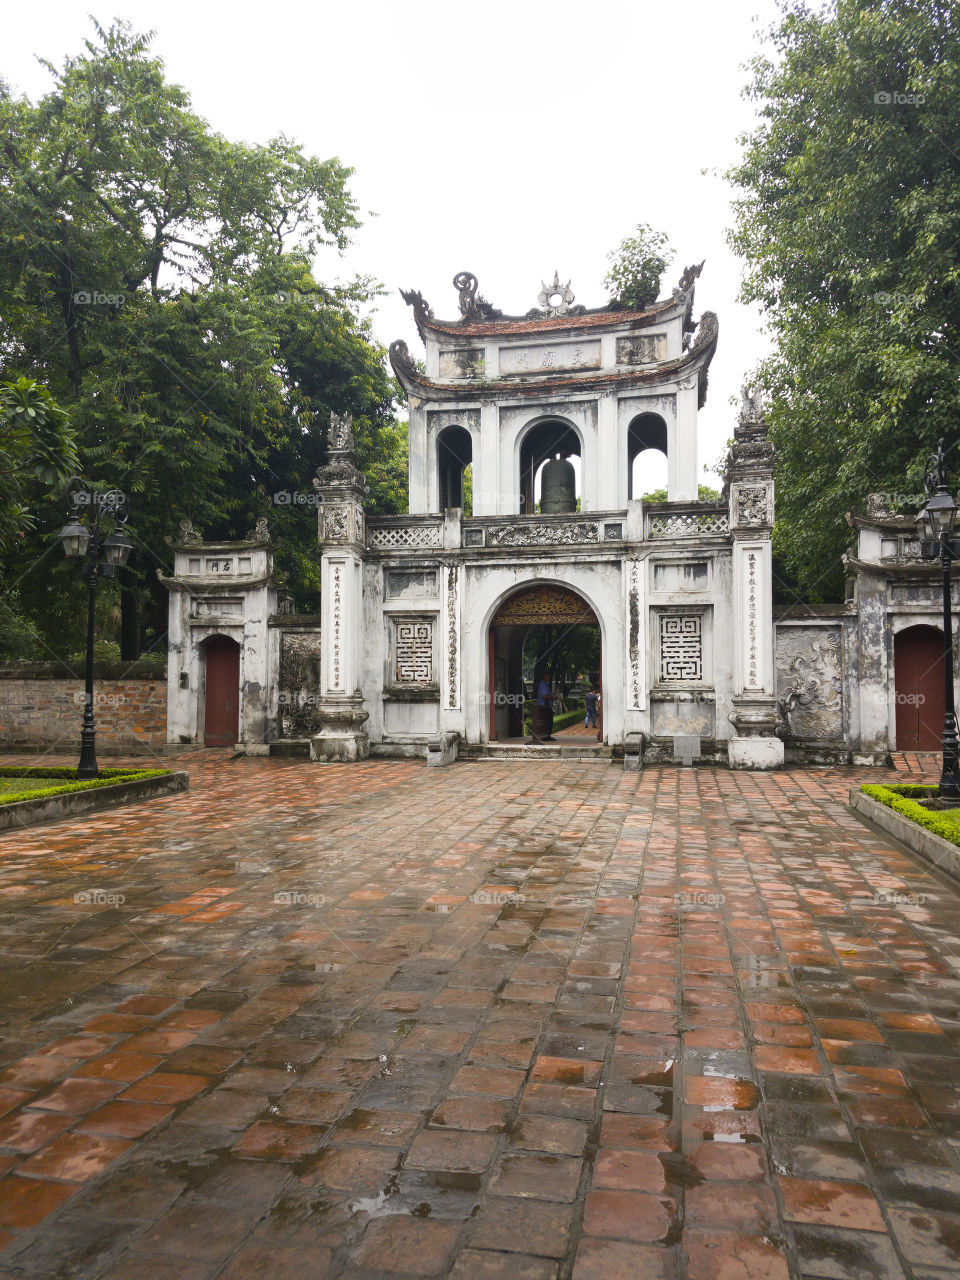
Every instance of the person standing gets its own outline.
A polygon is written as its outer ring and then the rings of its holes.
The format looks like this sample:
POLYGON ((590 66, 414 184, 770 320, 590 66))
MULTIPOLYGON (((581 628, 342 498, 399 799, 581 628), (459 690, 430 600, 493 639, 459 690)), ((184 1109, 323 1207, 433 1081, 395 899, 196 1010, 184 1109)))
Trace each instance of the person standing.
POLYGON ((548 670, 543 670, 537 689, 537 706, 541 709, 542 723, 545 730, 544 739, 551 739, 553 726, 553 706, 554 696, 548 670))
POLYGON ((598 695, 594 686, 592 684, 585 696, 585 727, 597 728, 597 717, 598 695))

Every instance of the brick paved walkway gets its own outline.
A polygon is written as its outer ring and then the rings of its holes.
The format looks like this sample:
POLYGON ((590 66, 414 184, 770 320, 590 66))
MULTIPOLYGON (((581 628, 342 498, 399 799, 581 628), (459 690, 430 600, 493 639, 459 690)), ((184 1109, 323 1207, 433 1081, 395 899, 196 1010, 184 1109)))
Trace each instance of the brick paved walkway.
POLYGON ((631 775, 604 763, 464 763, 439 771, 409 761, 323 767, 202 752, 189 758, 191 793, 0 839, 6 1064, 0 1075, 0 1280, 307 1280, 440 1275, 462 1280, 761 1280, 956 1276, 960 1255, 960 896, 845 809, 847 787, 875 772, 809 770, 767 775, 662 768, 631 775))

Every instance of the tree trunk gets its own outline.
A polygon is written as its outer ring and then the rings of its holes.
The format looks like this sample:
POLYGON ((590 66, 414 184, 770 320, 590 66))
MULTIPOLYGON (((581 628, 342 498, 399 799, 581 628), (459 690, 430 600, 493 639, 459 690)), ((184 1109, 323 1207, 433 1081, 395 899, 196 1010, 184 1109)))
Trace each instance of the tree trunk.
POLYGON ((140 657, 141 651, 140 620, 140 602, 135 583, 126 583, 121 586, 120 598, 121 602, 121 628, 120 639, 121 659, 125 661, 134 661, 140 657))

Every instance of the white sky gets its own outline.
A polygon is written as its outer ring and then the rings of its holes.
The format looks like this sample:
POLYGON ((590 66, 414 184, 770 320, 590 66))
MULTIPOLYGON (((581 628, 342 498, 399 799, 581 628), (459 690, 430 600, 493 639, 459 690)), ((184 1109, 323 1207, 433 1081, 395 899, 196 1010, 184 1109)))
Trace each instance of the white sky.
POLYGON ((91 8, 104 26, 116 15, 157 34, 152 48, 214 128, 233 139, 262 144, 282 131, 322 158, 335 155, 356 170, 352 186, 365 222, 345 256, 320 259, 320 279, 372 274, 389 288, 372 319, 380 342, 404 338, 415 356, 422 351, 412 319, 396 292, 399 287, 420 289, 441 319, 458 317, 453 275, 472 270, 485 297, 510 315, 536 306, 541 280, 570 279, 578 304, 602 306, 606 255, 642 220, 667 233, 676 254, 660 291, 669 295, 685 265, 707 258, 697 289, 695 315, 709 308, 720 315, 720 342, 711 370, 708 402, 700 416, 699 466, 718 461, 736 420, 729 401, 766 347, 758 312, 735 302, 742 268, 725 243, 731 192, 720 175, 740 155, 736 136, 751 125, 753 107, 741 97, 746 62, 759 48, 758 33, 777 17, 774 0, 688 0, 682 3, 497 0, 470 6, 426 0, 268 5, 212 4, 207 0, 107 0, 110 9, 69 0, 38 0, 5 13, 0 75, 34 99, 49 87, 49 74, 34 59, 39 54, 58 65, 93 33, 86 15, 91 8))

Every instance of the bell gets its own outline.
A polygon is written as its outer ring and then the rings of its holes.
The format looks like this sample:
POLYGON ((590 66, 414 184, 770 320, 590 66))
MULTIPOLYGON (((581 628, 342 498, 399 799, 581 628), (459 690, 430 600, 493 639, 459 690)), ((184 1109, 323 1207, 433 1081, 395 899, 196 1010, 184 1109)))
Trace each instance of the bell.
POLYGON ((557 456, 546 463, 542 471, 540 508, 542 514, 559 514, 576 512, 576 474, 573 465, 564 457, 557 456))

